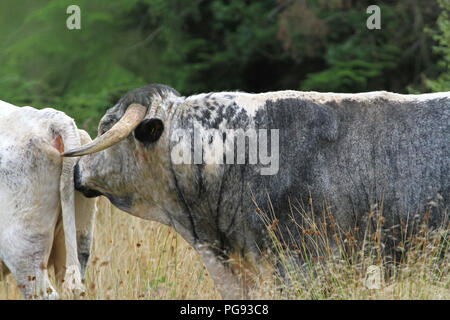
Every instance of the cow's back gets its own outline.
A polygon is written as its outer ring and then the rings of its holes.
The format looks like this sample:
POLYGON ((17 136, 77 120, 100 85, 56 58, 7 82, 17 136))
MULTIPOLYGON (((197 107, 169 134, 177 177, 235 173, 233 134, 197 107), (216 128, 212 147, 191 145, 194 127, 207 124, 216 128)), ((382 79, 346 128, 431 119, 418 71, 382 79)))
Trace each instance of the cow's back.
POLYGON ((328 94, 287 98, 267 101, 260 114, 267 128, 280 128, 280 168, 277 175, 269 176, 253 175, 250 184, 259 200, 266 202, 266 190, 270 196, 273 206, 290 213, 289 204, 297 198, 308 209, 310 196, 319 210, 326 204, 344 225, 353 225, 372 208, 382 208, 390 226, 398 222, 398 218, 405 220, 417 214, 423 217, 427 208, 431 210, 431 223, 436 226, 441 223, 448 208, 449 182, 449 155, 448 142, 450 138, 450 97, 443 95, 424 95, 418 96, 377 93, 352 97, 345 94, 334 100, 328 94))
POLYGON ((340 120, 340 137, 335 146, 330 147, 326 156, 328 169, 332 171, 337 185, 348 188, 342 190, 355 195, 355 203, 366 201, 370 204, 377 203, 389 211, 385 213, 402 215, 405 219, 416 214, 423 215, 426 207, 431 207, 435 213, 432 218, 436 224, 440 222, 441 213, 448 208, 449 176, 449 155, 448 142, 450 138, 450 97, 425 100, 414 99, 399 101, 380 98, 364 102, 353 101, 341 102, 341 116, 347 119, 340 120))

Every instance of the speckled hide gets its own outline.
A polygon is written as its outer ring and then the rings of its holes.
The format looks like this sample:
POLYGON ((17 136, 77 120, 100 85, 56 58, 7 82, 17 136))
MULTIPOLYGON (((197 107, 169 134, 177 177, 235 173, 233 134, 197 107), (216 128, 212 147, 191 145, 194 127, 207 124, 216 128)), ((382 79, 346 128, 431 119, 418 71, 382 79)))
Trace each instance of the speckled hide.
POLYGON ((403 95, 385 92, 350 94, 284 91, 255 94, 236 92, 221 92, 182 97, 172 88, 161 85, 150 85, 130 92, 105 114, 99 125, 100 134, 112 127, 123 115, 129 103, 139 103, 148 107, 147 115, 137 129, 124 140, 103 151, 82 157, 76 170, 76 186, 85 193, 106 195, 117 207, 139 217, 164 223, 173 227, 198 251, 225 299, 245 296, 245 289, 235 265, 229 258, 239 259, 241 265, 261 266, 261 253, 270 247, 267 231, 256 211, 255 202, 263 211, 270 212, 269 200, 280 231, 286 239, 303 237, 291 221, 292 203, 321 217, 325 208, 333 214, 337 223, 344 229, 359 226, 363 229, 371 208, 381 207, 386 225, 393 225, 417 214, 423 216, 426 209, 430 210, 430 222, 432 226, 440 225, 448 211, 449 179, 449 127, 450 93, 403 95), (181 129, 187 136, 205 135, 210 128, 224 132, 223 139, 229 130, 279 130, 278 148, 279 168, 275 175, 261 175, 262 163, 228 164, 174 164, 173 154, 184 143, 184 149, 194 151, 194 141, 173 134, 181 129), (160 133, 162 125, 164 130, 156 138, 152 136, 157 128, 160 133), (198 122, 202 125, 196 134, 193 129, 198 122), (149 123, 159 124, 153 128, 149 123))

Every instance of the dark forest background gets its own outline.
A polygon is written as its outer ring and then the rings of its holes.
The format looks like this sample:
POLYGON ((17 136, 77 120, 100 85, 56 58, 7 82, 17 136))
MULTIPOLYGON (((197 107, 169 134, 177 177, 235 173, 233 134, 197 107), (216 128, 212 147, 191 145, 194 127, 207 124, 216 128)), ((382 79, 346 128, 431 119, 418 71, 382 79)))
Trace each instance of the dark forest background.
POLYGON ((95 137, 97 123, 106 109, 110 107, 128 90, 150 83, 162 83, 173 87, 183 95, 212 91, 234 90, 257 92, 287 89, 344 92, 359 92, 377 90, 385 90, 403 93, 417 93, 450 90, 449 64, 450 60, 450 0, 406 0, 402 1, 350 0, 275 0, 248 1, 236 0, 132 0, 124 1, 100 0, 58 1, 36 0, 1 0, 0 5, 0 99, 18 105, 30 105, 38 108, 53 107, 64 111, 77 120, 79 126, 87 129, 95 137), (381 30, 367 30, 367 6, 377 4, 381 9, 381 30), (81 10, 81 30, 67 30, 67 6, 77 4, 81 10))

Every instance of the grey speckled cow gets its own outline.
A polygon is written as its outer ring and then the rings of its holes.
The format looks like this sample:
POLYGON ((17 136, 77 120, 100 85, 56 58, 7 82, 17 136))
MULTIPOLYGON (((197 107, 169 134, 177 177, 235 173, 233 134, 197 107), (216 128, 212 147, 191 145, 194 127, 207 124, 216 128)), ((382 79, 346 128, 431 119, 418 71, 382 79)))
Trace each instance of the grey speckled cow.
POLYGON ((61 112, 50 108, 39 110, 29 107, 19 107, 0 101, 0 273, 11 272, 25 299, 33 298, 56 299, 60 297, 48 279, 48 268, 53 264, 57 280, 63 283, 64 290, 70 294, 79 294, 85 290, 82 281, 90 255, 96 209, 96 199, 88 199, 74 190, 73 169, 77 159, 61 158, 60 153, 65 148, 75 148, 92 141, 87 133, 77 129, 74 120, 61 112))
MULTIPOLYGON (((311 196, 316 214, 322 215, 322 203, 326 202, 340 226, 351 227, 363 223, 372 205, 382 201, 386 224, 393 225, 413 214, 422 214, 432 199, 431 224, 435 226, 442 222, 448 210, 449 183, 450 93, 403 95, 385 92, 349 94, 285 91, 254 94, 235 92, 221 92, 182 97, 172 88, 162 85, 151 85, 128 92, 102 119, 99 126, 99 136, 90 144, 65 153, 67 157, 85 155, 75 168, 75 187, 88 196, 105 195, 119 208, 133 215, 167 224, 175 228, 199 253, 224 298, 236 298, 245 296, 244 282, 240 281, 239 264, 261 265, 261 252, 271 247, 265 227, 255 210, 254 202, 267 211, 269 195, 280 230, 285 233, 285 239, 301 237, 290 222, 290 200, 295 199, 307 205, 311 196), (275 174, 261 175, 262 162, 241 164, 231 161, 224 164, 182 163, 173 161, 179 150, 195 150, 195 142, 176 135, 180 130, 189 136, 205 136, 210 129, 222 131, 224 141, 229 130, 279 129, 279 138, 271 147, 274 152, 278 141, 279 168, 275 174)), ((211 140, 210 147, 214 148, 218 140, 211 140)))

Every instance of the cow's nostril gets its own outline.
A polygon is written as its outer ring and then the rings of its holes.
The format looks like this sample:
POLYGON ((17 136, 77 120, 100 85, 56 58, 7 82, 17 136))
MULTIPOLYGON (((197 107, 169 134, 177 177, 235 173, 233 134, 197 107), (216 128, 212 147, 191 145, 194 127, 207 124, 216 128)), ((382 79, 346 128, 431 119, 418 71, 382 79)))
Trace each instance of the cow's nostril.
POLYGON ((84 188, 83 188, 78 191, 82 192, 85 197, 90 198, 101 196, 103 195, 100 191, 84 188))
POLYGON ((78 163, 77 163, 74 168, 74 183, 76 191, 81 189, 81 174, 80 169, 78 163))

